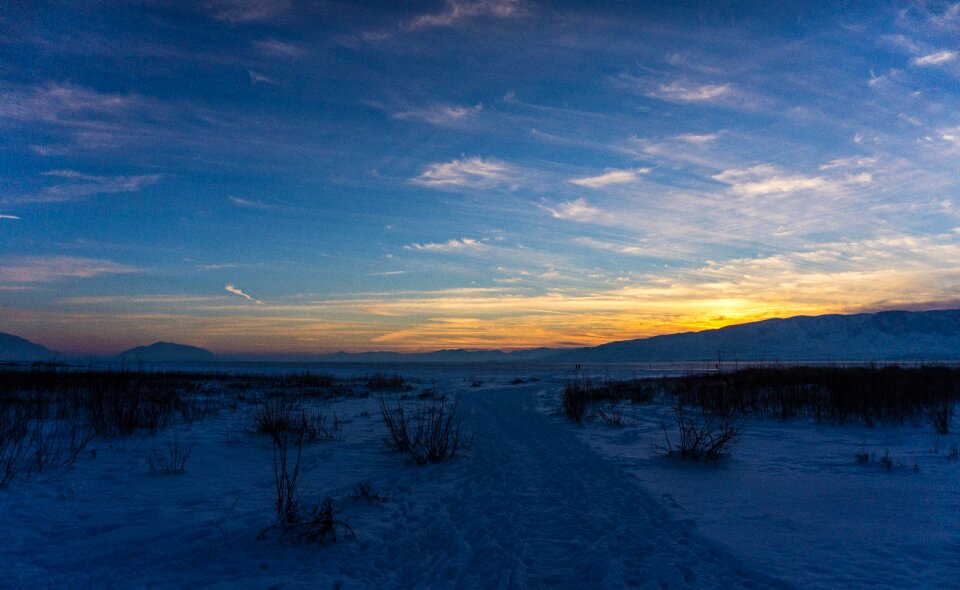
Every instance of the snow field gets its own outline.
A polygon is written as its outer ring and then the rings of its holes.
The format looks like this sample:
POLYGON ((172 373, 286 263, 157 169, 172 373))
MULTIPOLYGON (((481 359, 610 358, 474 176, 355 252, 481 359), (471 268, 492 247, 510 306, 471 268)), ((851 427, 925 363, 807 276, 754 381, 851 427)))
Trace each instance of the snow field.
MULTIPOLYGON (((575 588, 955 587, 960 571, 960 463, 947 457, 956 435, 943 436, 936 451, 930 427, 835 427, 800 421, 750 420, 731 458, 717 465, 691 465, 663 457, 660 419, 668 409, 661 405, 624 405, 627 426, 610 427, 593 420, 577 427, 555 413, 566 372, 553 369, 519 372, 516 368, 402 369, 403 376, 420 382, 416 392, 435 386, 456 401, 475 443, 454 461, 421 467, 384 447, 377 397, 309 401, 343 421, 343 440, 311 442, 304 447, 302 486, 304 506, 331 497, 357 536, 322 546, 255 537, 275 521, 271 437, 253 433, 252 402, 226 403, 217 414, 152 435, 94 441, 84 457, 65 473, 44 473, 0 490, 0 525, 9 534, 0 549, 0 586, 23 588, 575 588), (153 447, 163 450, 174 434, 193 449, 184 475, 153 475, 144 460, 153 447), (887 473, 876 463, 856 464, 855 451, 890 452, 899 465, 887 473), (360 480, 390 498, 386 503, 357 500, 350 496, 360 480)), ((371 369, 340 369, 342 376, 371 369)))

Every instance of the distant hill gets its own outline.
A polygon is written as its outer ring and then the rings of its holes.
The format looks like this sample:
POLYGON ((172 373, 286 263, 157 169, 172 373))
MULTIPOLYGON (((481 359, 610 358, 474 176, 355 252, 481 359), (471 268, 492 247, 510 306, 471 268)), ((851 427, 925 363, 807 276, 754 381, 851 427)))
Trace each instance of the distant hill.
POLYGON ((38 344, 14 335, 0 332, 0 361, 27 362, 33 362, 38 361, 47 362, 56 360, 58 353, 38 344))
POLYGON ((543 359, 552 362, 589 362, 608 363, 621 362, 722 360, 727 361, 772 360, 949 360, 960 359, 960 309, 918 312, 896 311, 847 315, 798 316, 784 319, 772 319, 708 330, 609 343, 595 347, 560 351, 543 359))
POLYGON ((960 310, 939 310, 922 312, 896 311, 847 315, 797 316, 783 319, 779 318, 724 327, 719 329, 658 336, 642 339, 614 342, 594 347, 567 349, 542 348, 507 352, 497 350, 491 351, 443 350, 425 353, 404 354, 395 352, 337 353, 298 359, 320 362, 448 363, 494 362, 595 363, 695 361, 810 361, 853 360, 857 361, 960 360, 960 310))
POLYGON ((187 345, 165 342, 157 342, 148 346, 143 346, 129 349, 117 355, 119 359, 129 363, 144 362, 204 362, 217 361, 218 357, 208 350, 198 347, 187 345))

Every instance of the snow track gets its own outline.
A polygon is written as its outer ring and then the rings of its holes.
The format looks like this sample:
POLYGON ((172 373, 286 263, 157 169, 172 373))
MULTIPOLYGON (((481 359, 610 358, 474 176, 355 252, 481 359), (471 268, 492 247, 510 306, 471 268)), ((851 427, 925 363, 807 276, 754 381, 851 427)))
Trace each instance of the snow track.
POLYGON ((534 412, 532 390, 511 389, 464 393, 461 405, 477 438, 468 456, 454 463, 445 475, 455 481, 436 502, 434 511, 427 507, 414 550, 400 561, 420 562, 402 572, 395 581, 400 586, 436 586, 522 589, 529 588, 745 588, 782 587, 786 585, 743 570, 729 554, 697 536, 691 523, 673 520, 632 478, 598 457, 570 433, 567 425, 534 412), (450 567, 467 557, 467 567, 450 567))

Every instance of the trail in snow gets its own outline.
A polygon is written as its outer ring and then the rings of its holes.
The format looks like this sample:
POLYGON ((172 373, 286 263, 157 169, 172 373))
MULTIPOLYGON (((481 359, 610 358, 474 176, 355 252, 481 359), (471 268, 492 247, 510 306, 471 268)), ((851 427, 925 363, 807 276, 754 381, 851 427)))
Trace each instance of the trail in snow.
POLYGON ((426 513, 408 557, 410 565, 397 574, 397 585, 441 585, 511 588, 597 588, 668 587, 727 588, 787 586, 743 569, 732 556, 697 536, 691 522, 671 520, 664 509, 631 478, 598 457, 574 437, 565 425, 535 412, 530 388, 523 392, 515 388, 463 394, 460 407, 468 413, 476 438, 470 457, 458 462, 452 474, 458 480, 437 503, 443 509, 426 513), (468 552, 468 567, 447 571, 447 560, 462 551, 468 552))

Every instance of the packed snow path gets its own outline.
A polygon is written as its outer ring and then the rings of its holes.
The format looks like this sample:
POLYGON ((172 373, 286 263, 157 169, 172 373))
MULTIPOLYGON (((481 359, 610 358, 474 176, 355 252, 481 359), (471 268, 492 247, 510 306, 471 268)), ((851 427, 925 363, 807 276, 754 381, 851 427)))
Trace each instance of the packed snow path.
POLYGON ((635 481, 598 457, 569 432, 569 425, 535 412, 531 388, 514 388, 463 394, 459 400, 475 436, 474 447, 446 476, 458 479, 433 513, 425 510, 407 566, 397 574, 397 585, 520 588, 750 588, 787 586, 744 570, 729 554, 697 536, 692 523, 673 520, 635 481))
POLYGON ((195 446, 187 474, 173 477, 150 476, 143 463, 143 453, 159 438, 121 449, 101 445, 98 457, 79 462, 73 471, 51 480, 23 482, 2 491, 0 521, 11 542, 0 548, 0 585, 29 588, 504 588, 762 588, 787 586, 760 573, 761 564, 743 564, 723 549, 697 535, 694 523, 674 519, 629 475, 591 451, 562 418, 536 412, 534 394, 547 383, 497 388, 466 389, 454 394, 475 441, 469 451, 452 462, 420 467, 385 449, 379 439, 383 431, 373 398, 338 401, 337 412, 350 418, 343 441, 314 444, 305 452, 304 500, 331 494, 358 537, 323 546, 254 539, 272 520, 272 452, 267 438, 249 433, 249 417, 241 411, 190 426, 185 432, 195 446), (348 498, 355 483, 363 479, 391 497, 388 503, 369 503, 348 498))

